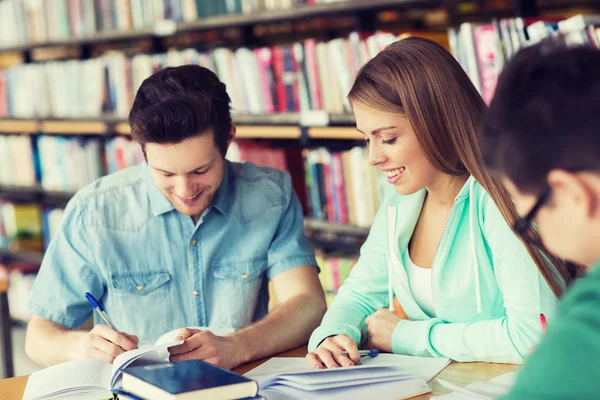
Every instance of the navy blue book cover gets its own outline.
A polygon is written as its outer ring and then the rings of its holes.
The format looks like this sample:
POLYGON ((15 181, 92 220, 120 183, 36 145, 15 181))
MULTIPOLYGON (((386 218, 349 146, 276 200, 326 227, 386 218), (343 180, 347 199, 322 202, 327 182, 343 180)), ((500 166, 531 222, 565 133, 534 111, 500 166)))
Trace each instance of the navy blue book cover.
POLYGON ((135 377, 167 392, 173 394, 178 394, 244 383, 254 382, 256 390, 252 395, 256 395, 259 386, 253 381, 240 375, 199 360, 184 361, 128 368, 123 372, 135 377))

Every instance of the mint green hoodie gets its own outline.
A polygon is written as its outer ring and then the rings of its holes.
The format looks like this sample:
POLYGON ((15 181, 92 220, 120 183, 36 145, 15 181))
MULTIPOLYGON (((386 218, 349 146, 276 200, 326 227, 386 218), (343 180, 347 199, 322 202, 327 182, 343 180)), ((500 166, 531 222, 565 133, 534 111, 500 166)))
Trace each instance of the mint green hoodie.
POLYGON ((428 316, 414 300, 401 256, 405 252, 418 220, 425 197, 425 189, 411 195, 403 196, 391 191, 387 193, 375 219, 358 261, 324 317, 321 326, 314 331, 309 342, 309 351, 313 351, 326 337, 339 334, 346 334, 360 345, 366 338, 365 318, 379 309, 393 305, 393 296, 397 297, 409 319, 400 321, 393 332, 392 347, 394 353, 420 356, 447 357, 459 361, 480 361, 510 363, 521 363, 531 347, 541 339, 539 316, 543 312, 548 319, 554 312, 557 300, 522 243, 513 232, 486 191, 471 176, 456 197, 438 246, 432 268, 432 291, 436 318, 428 316))

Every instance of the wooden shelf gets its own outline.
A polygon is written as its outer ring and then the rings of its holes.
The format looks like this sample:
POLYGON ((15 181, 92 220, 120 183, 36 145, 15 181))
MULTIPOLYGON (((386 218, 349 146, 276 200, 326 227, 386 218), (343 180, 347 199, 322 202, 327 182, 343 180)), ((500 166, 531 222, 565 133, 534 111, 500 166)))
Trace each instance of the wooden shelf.
POLYGON ((314 17, 332 15, 336 16, 343 15, 347 15, 369 9, 423 7, 431 7, 443 4, 442 0, 352 0, 326 4, 318 4, 297 6, 289 9, 285 9, 254 13, 247 15, 242 14, 232 15, 224 15, 201 19, 192 22, 180 23, 176 31, 180 32, 222 28, 273 22, 299 20, 314 17))
POLYGON ((0 119, 0 133, 34 133, 38 132, 39 125, 38 121, 34 120, 8 120, 0 119))
POLYGON ((43 47, 53 47, 76 46, 93 43, 99 43, 111 41, 126 40, 134 40, 154 36, 154 29, 142 29, 144 30, 126 31, 118 31, 116 30, 99 32, 93 36, 74 38, 44 42, 35 43, 31 43, 2 48, 0 48, 0 52, 11 52, 18 51, 20 52, 43 47))
POLYGON ((113 129, 114 133, 121 135, 131 135, 131 129, 130 125, 126 122, 120 122, 116 124, 115 124, 113 129))
POLYGON ((31 202, 35 203, 39 202, 44 204, 58 206, 65 206, 69 200, 73 197, 74 193, 57 191, 47 191, 38 186, 29 187, 21 186, 0 186, 0 199, 6 199, 10 201, 23 202, 31 202))
POLYGON ((319 220, 310 218, 304 218, 304 224, 305 230, 310 231, 326 232, 329 233, 346 235, 364 237, 366 238, 369 234, 370 228, 338 223, 333 223, 326 221, 319 220))
POLYGON ((47 134, 67 134, 72 135, 83 134, 104 135, 107 131, 107 127, 106 123, 97 121, 72 121, 67 120, 63 121, 42 121, 40 124, 40 132, 47 134))
MULTIPOLYGON (((96 118, 66 119, 22 119, 0 118, 0 134, 23 134, 88 135, 131 135, 131 130, 128 122, 121 117, 116 117, 112 115, 107 115, 96 118)), ((237 137, 241 139, 298 139, 302 137, 301 124, 311 123, 301 119, 300 113, 279 113, 281 114, 258 115, 241 115, 233 116, 233 120, 238 129, 237 137)), ((324 139, 361 139, 362 137, 354 128, 337 126, 309 127, 309 137, 324 139)), ((324 115, 331 125, 354 125, 354 119, 352 115, 336 114, 324 115)))
MULTIPOLYGON (((43 251, 19 250, 15 250, 3 248, 0 248, 0 258, 7 258, 12 260, 16 260, 29 262, 37 264, 41 264, 43 257, 43 251)), ((4 281, 0 281, 0 283, 4 281)))
POLYGON ((354 140, 362 140, 364 136, 354 128, 350 127, 313 127, 308 129, 308 137, 312 139, 319 139, 354 140))
POLYGON ((236 138, 241 139, 300 139, 302 134, 300 127, 294 126, 282 126, 259 125, 255 126, 237 126, 237 131, 236 138))

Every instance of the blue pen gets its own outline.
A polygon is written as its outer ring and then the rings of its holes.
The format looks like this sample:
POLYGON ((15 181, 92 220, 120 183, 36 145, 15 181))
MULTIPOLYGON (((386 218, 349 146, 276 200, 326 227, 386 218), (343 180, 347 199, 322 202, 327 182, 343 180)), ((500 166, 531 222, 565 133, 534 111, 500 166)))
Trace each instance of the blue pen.
POLYGON ((86 299, 91 303, 94 308, 107 325, 114 330, 117 331, 117 330, 111 321, 103 308, 99 302, 88 292, 86 292, 85 295, 86 299))
MULTIPOLYGON (((378 356, 379 352, 380 351, 376 349, 373 349, 369 350, 359 350, 359 355, 362 357, 368 356, 373 358, 378 356)), ((340 354, 340 356, 344 356, 348 357, 349 355, 350 354, 346 351, 342 351, 340 354)))

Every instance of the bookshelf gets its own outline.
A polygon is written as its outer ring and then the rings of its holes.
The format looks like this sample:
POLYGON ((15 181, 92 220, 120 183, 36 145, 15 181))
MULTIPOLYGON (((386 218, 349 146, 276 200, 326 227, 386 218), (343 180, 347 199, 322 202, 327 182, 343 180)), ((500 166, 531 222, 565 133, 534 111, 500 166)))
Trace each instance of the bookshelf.
MULTIPOLYGON (((219 49, 233 51, 228 56, 234 57, 241 48, 266 48, 306 46, 306 39, 328 44, 339 38, 346 39, 349 32, 365 33, 381 29, 396 33, 403 31, 413 33, 442 32, 447 26, 469 21, 490 22, 491 18, 535 17, 545 10, 559 11, 561 5, 555 0, 474 1, 444 0, 348 0, 325 4, 301 5, 294 8, 240 14, 220 15, 200 18, 194 21, 162 20, 144 29, 101 31, 93 35, 59 40, 52 40, 0 48, 0 69, 32 61, 72 59, 87 62, 107 53, 118 53, 124 57, 126 66, 133 59, 132 55, 168 56, 171 49, 182 52, 189 50, 204 54, 219 49), (446 25, 435 25, 429 21, 428 13, 436 13, 446 25), (338 19, 343 22, 315 30, 321 20, 329 22, 338 19), (486 9, 482 5, 492 3, 499 8, 486 9), (302 24, 313 29, 302 29, 302 24), (555 2, 549 6, 541 3, 555 2)), ((314 107, 310 90, 311 106, 284 107, 287 111, 279 110, 273 98, 273 107, 277 112, 262 115, 234 107, 238 113, 233 116, 240 142, 259 142, 302 151, 320 168, 344 152, 351 153, 350 148, 363 138, 354 126, 354 118, 338 99, 335 107, 326 108, 324 97, 319 100, 322 106, 314 107)), ((8 117, 0 118, 0 144, 4 136, 29 136, 33 143, 45 135, 54 139, 99 141, 104 152, 112 140, 128 141, 131 132, 123 108, 113 107, 107 111, 102 104, 102 111, 110 114, 93 116, 101 111, 85 112, 92 117, 66 118, 51 117, 14 118, 8 117)), ((354 258, 368 234, 369 216, 351 219, 349 213, 343 218, 348 223, 332 222, 337 217, 337 203, 331 205, 325 189, 317 183, 321 204, 304 221, 305 233, 314 246, 335 257, 332 265, 337 265, 336 257, 354 258), (319 210, 321 206, 329 211, 319 210)), ((16 186, 0 186, 0 200, 39 204, 46 208, 63 208, 74 193, 45 190, 39 185, 30 187, 16 186)), ((0 262, 10 260, 40 264, 43 251, 0 249, 0 262)), ((340 96, 346 88, 338 86, 336 73, 319 75, 317 81, 322 93, 329 92, 340 96)), ((345 178, 348 164, 351 170, 366 168, 366 161, 355 153, 342 155, 345 178)), ((361 180, 358 198, 365 197, 372 188, 366 188, 361 180)), ((328 185, 333 184, 320 169, 317 176, 328 185)), ((242 86, 240 78, 227 81, 227 88, 233 83, 242 86)), ((326 47, 323 53, 328 55, 339 48, 326 47)), ((134 88, 126 88, 127 96, 132 97, 134 88)), ((574 5, 574 1, 566 0, 564 7, 574 5)), ((0 97, 2 93, 2 83, 0 75, 0 97)), ((23 115, 48 115, 43 113, 23 115)), ((346 198, 348 209, 352 206, 346 198)))
POLYGON ((128 41, 146 38, 158 38, 172 36, 181 33, 203 30, 219 29, 269 23, 277 23, 285 21, 294 21, 325 16, 356 15, 360 17, 370 11, 385 9, 432 8, 444 5, 444 0, 347 0, 324 4, 306 4, 284 9, 256 12, 248 15, 240 14, 221 15, 206 17, 190 22, 177 22, 170 20, 159 21, 155 26, 144 29, 125 31, 119 30, 101 31, 92 36, 19 45, 0 48, 0 52, 20 52, 29 51, 36 48, 47 47, 75 46, 114 41, 128 41))
MULTIPOLYGON (((325 127, 313 127, 301 125, 301 113, 283 113, 277 114, 260 116, 256 115, 246 115, 234 116, 234 122, 237 127, 237 139, 277 139, 298 140, 303 139, 306 134, 308 138, 316 139, 337 140, 341 139, 360 140, 362 135, 353 128, 348 126, 344 127, 332 125, 353 125, 354 117, 350 115, 319 113, 329 125, 325 127)), ((0 118, 0 134, 37 134, 70 135, 130 135, 131 131, 128 122, 110 116, 95 120, 91 119, 72 120, 34 119, 20 119, 0 118)))

